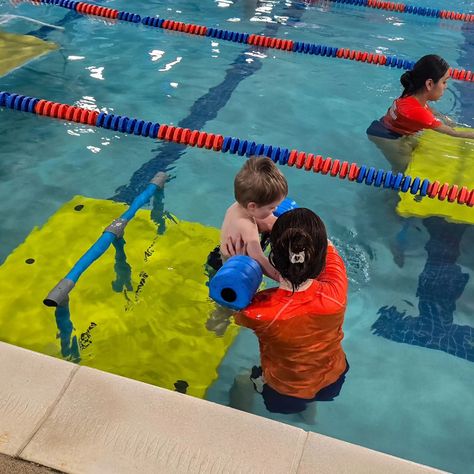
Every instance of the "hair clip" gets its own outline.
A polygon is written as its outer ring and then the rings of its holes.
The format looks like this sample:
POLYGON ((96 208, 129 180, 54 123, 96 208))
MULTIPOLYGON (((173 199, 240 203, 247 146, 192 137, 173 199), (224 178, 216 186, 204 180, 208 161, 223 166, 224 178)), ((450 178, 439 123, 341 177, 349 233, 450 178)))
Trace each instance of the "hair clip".
POLYGON ((292 252, 291 247, 289 250, 289 255, 290 263, 294 264, 297 263, 304 263, 305 259, 305 252, 304 248, 301 252, 297 253, 292 252))

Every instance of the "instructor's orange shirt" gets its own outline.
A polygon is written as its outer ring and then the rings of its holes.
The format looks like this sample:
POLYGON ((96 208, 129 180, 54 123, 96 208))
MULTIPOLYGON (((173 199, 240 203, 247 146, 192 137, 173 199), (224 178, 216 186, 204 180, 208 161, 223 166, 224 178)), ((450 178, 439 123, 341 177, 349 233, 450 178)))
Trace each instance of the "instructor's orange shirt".
POLYGON ((329 244, 325 267, 323 271, 307 290, 295 293, 277 288, 268 289, 256 294, 250 306, 236 315, 236 323, 254 330, 259 340, 261 357, 261 363, 265 382, 279 393, 305 399, 312 399, 319 390, 335 382, 346 368, 345 356, 341 344, 343 337, 342 327, 347 300, 348 281, 343 261, 333 246, 329 244))

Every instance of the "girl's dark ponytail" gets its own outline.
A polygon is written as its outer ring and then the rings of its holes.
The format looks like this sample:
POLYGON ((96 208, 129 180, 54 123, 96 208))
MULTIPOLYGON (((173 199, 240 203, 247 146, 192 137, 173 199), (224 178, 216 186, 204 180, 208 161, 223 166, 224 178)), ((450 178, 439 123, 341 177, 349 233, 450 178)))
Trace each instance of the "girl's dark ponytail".
POLYGON ((403 97, 411 95, 415 92, 414 87, 414 85, 411 71, 407 71, 400 77, 400 81, 404 89, 402 96, 403 97))

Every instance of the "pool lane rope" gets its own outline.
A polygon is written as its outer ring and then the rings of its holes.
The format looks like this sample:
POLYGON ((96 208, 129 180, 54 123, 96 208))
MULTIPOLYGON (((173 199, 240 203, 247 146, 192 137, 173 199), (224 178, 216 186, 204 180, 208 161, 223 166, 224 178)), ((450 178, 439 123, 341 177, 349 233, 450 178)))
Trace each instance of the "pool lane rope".
POLYGON ((240 156, 267 156, 280 165, 286 165, 342 179, 373 186, 392 189, 399 192, 409 192, 414 195, 424 196, 462 205, 474 206, 474 189, 470 190, 465 186, 461 186, 415 177, 358 164, 304 152, 227 136, 136 119, 118 115, 105 113, 13 93, 0 92, 0 106, 12 109, 108 129, 124 133, 138 135, 224 153, 236 154, 240 156))
MULTIPOLYGON (((474 22, 474 13, 465 13, 453 11, 443 10, 412 5, 408 5, 404 3, 397 3, 388 1, 374 0, 322 0, 325 2, 331 3, 348 4, 352 5, 397 12, 443 19, 467 22, 474 22)), ((319 3, 318 1, 313 3, 319 3)))
MULTIPOLYGON (((52 4, 84 14, 102 17, 110 19, 142 24, 147 26, 182 32, 183 33, 216 38, 222 40, 252 45, 259 47, 284 50, 290 52, 352 60, 365 63, 407 70, 413 69, 415 61, 399 58, 392 56, 318 44, 301 42, 260 35, 241 33, 198 25, 149 16, 142 17, 138 14, 104 7, 84 2, 78 2, 70 0, 29 0, 36 5, 45 4, 52 4)), ((469 70, 450 68, 449 73, 453 79, 470 82, 474 82, 474 72, 469 70)))

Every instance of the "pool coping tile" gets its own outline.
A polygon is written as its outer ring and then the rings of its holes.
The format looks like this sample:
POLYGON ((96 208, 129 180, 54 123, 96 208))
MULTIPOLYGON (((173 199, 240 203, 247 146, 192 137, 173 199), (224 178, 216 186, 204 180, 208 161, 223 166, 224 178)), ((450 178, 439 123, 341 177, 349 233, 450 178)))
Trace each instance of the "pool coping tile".
POLYGON ((9 383, 0 387, 0 452, 14 456, 71 474, 172 472, 181 473, 246 473, 305 474, 321 472, 327 473, 437 473, 441 471, 272 420, 126 378, 63 361, 5 344, 0 342, 0 360, 7 362, 0 365, 0 373, 9 383), (2 429, 7 435, 7 442, 2 441, 2 429))
POLYGON ((384 453, 316 433, 309 432, 302 458, 298 470, 298 474, 312 474, 316 473, 333 474, 405 474, 421 474, 436 473, 440 474, 445 472, 384 453))
POLYGON ((12 456, 17 456, 31 439, 47 417, 66 388, 78 368, 67 362, 4 343, 0 342, 0 453, 12 456))
POLYGON ((82 366, 52 413, 23 452, 24 459, 69 472, 99 473, 190 472, 252 472, 295 473, 301 457, 307 433, 303 430, 192 397, 82 366))

